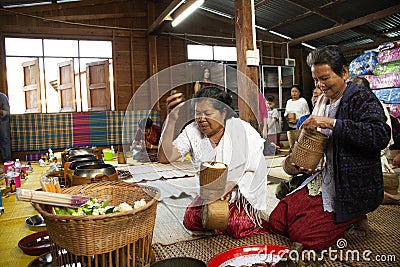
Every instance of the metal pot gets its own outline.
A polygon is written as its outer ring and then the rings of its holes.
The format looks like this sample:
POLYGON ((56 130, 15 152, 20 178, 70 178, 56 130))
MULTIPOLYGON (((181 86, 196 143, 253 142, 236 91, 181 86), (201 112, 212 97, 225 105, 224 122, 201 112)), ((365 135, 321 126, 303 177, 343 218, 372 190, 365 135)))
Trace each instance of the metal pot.
POLYGON ((93 164, 91 165, 82 165, 77 167, 74 172, 74 175, 77 176, 88 178, 93 178, 97 175, 100 174, 110 176, 117 173, 113 165, 109 164, 93 164))
POLYGON ((93 154, 81 154, 83 155, 78 155, 72 156, 68 158, 68 162, 78 161, 89 160, 96 160, 96 156, 93 154))
POLYGON ((86 154, 93 154, 94 152, 94 148, 92 147, 86 146, 82 146, 80 147, 76 147, 70 148, 68 152, 69 156, 83 155, 86 154))
POLYGON ((186 257, 178 257, 174 258, 170 258, 155 262, 156 263, 151 264, 151 267, 177 267, 175 266, 184 267, 207 267, 206 263, 200 260, 194 258, 186 257))
POLYGON ((102 160, 94 160, 88 159, 90 160, 76 160, 72 161, 69 167, 69 170, 74 170, 79 166, 86 165, 103 164, 104 164, 104 161, 102 160))
POLYGON ((107 164, 93 164, 91 165, 85 165, 77 166, 72 176, 71 186, 73 186, 102 181, 111 181, 118 180, 118 175, 113 165, 107 164))

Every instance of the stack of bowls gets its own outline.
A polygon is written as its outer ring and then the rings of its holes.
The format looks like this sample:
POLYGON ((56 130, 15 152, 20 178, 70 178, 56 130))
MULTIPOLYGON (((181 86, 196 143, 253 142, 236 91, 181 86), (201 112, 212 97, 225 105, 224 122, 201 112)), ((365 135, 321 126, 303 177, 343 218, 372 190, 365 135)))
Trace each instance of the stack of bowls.
POLYGON ((71 186, 73 186, 85 184, 94 182, 103 181, 107 181, 118 180, 118 175, 113 165, 109 164, 100 163, 98 164, 94 164, 77 166, 72 176, 71 186))

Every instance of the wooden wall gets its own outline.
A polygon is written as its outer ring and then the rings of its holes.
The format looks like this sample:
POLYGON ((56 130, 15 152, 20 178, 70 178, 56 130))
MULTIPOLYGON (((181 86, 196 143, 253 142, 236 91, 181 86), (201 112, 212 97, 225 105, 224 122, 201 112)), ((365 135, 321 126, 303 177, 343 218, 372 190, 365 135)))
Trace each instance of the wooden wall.
MULTIPOLYGON (((200 11, 191 17, 178 29, 172 29, 165 25, 154 36, 147 36, 147 28, 170 2, 151 0, 146 1, 120 0, 86 0, 79 2, 17 8, 10 10, 0 9, 0 33, 1 37, 0 48, 0 90, 7 92, 7 87, 4 44, 4 37, 50 38, 67 39, 102 40, 109 40, 113 42, 113 56, 115 100, 116 111, 126 109, 134 93, 152 74, 168 67, 186 61, 186 47, 188 43, 216 45, 228 45, 235 46, 235 35, 233 23, 200 11), (168 32, 173 34, 164 34, 168 32)), ((286 44, 282 39, 264 32, 258 32, 257 39, 257 44, 261 54, 261 64, 284 65, 284 59, 287 55, 286 44)), ((309 82, 307 75, 301 68, 300 58, 304 57, 300 48, 296 53, 296 81, 305 83, 309 82)), ((137 109, 148 107, 151 93, 158 92, 144 92, 134 97, 139 99, 137 109)), ((161 117, 164 118, 165 112, 164 95, 155 109, 161 108, 161 117)), ((182 89, 189 97, 191 93, 190 86, 186 86, 182 89)))

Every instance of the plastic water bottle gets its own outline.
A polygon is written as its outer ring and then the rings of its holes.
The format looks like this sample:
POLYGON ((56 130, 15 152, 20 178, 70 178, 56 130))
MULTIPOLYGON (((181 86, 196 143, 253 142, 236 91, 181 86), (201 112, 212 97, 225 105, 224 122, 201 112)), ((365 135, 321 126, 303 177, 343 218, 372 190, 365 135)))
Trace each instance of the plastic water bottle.
POLYGON ((16 159, 15 163, 14 164, 15 172, 20 173, 21 169, 22 165, 21 167, 21 163, 19 159, 16 159))
POLYGON ((9 167, 7 171, 6 178, 7 179, 6 182, 6 186, 9 187, 10 187, 11 182, 14 178, 14 169, 11 167, 9 167))

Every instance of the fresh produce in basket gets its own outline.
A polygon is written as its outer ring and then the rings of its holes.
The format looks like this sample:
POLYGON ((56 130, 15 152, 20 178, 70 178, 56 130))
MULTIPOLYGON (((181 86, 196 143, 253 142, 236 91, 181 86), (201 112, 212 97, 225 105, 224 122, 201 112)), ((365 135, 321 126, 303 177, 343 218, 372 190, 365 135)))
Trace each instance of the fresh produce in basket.
POLYGON ((128 211, 132 210, 137 209, 145 205, 146 205, 146 201, 143 199, 134 202, 134 207, 125 202, 122 203, 117 206, 108 206, 110 200, 103 201, 96 198, 90 198, 87 202, 80 207, 76 208, 60 207, 55 207, 54 209, 56 214, 61 215, 83 216, 86 215, 102 215, 112 213, 128 211))

